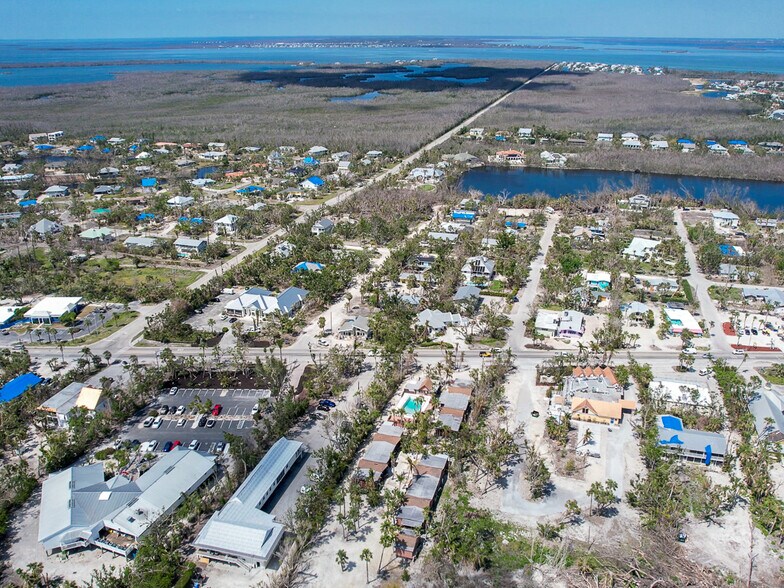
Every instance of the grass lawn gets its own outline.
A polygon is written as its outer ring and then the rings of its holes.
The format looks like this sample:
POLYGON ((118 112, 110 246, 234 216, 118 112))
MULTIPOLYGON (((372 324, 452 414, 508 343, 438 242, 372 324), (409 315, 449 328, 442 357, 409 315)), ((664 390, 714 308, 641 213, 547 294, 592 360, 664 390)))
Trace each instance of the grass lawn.
POLYGON ((117 331, 123 327, 129 324, 139 316, 139 313, 135 311, 119 312, 108 320, 100 327, 88 335, 82 338, 78 338, 73 341, 64 342, 64 346, 84 346, 98 341, 117 331))
POLYGON ((500 292, 504 291, 505 287, 505 283, 499 280, 493 280, 490 284, 487 289, 491 292, 500 292))
POLYGON ((435 190, 435 185, 431 184, 421 184, 418 189, 422 190, 423 191, 431 191, 435 190))
POLYGON ((770 383, 776 385, 784 385, 784 371, 781 364, 775 364, 769 368, 759 370, 764 379, 770 383))
POLYGON ((739 302, 742 300, 742 293, 740 289, 731 286, 725 287, 713 285, 709 287, 709 295, 714 300, 719 300, 724 299, 728 301, 739 302))
POLYGON ((119 270, 110 274, 112 282, 121 286, 133 286, 143 282, 150 278, 157 282, 168 282, 173 278, 177 287, 186 287, 203 275, 202 272, 194 270, 165 268, 145 267, 138 268, 128 267, 124 267, 119 270))

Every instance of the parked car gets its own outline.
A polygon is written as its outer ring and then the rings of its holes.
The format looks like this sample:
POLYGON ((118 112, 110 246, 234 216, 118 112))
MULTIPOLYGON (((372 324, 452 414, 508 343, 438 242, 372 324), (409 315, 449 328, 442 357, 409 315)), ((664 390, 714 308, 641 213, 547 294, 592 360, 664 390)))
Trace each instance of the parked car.
POLYGON ((158 441, 156 440, 152 440, 148 442, 146 450, 143 452, 154 452, 158 445, 158 441))
POLYGON ((182 442, 178 440, 175 440, 172 445, 172 449, 173 449, 182 445, 182 442))
POLYGON ((257 403, 252 407, 251 411, 251 415, 255 415, 259 413, 260 411, 260 407, 258 403, 257 403))
POLYGON ((330 407, 322 404, 320 404, 316 407, 318 411, 319 410, 323 411, 328 412, 331 410, 330 407))
POLYGON ((325 339, 319 339, 318 341, 318 345, 325 347, 328 347, 329 345, 328 341, 325 339))
POLYGON ((176 411, 176 415, 182 415, 185 413, 186 409, 187 408, 183 405, 182 405, 178 407, 176 411))
POLYGON ((206 427, 208 428, 213 428, 216 422, 215 419, 211 418, 208 418, 206 422, 206 427))
POLYGON ((152 426, 156 418, 152 417, 147 417, 143 422, 143 427, 148 428, 152 426))
POLYGON ((197 450, 200 444, 198 440, 194 439, 195 440, 192 440, 188 446, 188 449, 193 450, 197 450))
POLYGON ((691 347, 687 347, 682 350, 683 353, 689 355, 695 355, 697 354, 697 350, 695 348, 691 347))
POLYGON ((169 391, 169 395, 176 395, 178 391, 178 387, 172 387, 169 391))
POLYGON ((164 445, 162 449, 163 452, 169 452, 172 448, 173 444, 171 441, 167 441, 164 445))
POLYGON ((222 441, 217 443, 215 451, 217 452, 215 453, 220 453, 224 451, 226 445, 225 442, 222 441))
POLYGON ((208 419, 207 415, 203 415, 199 418, 198 425, 200 427, 204 427, 206 424, 208 419))
POLYGON ((751 332, 751 334, 755 336, 759 334, 758 333, 757 329, 753 329, 752 327, 751 332))
POLYGON ((735 355, 744 355, 746 354, 745 350, 741 349, 733 349, 732 354, 735 355))
POLYGON ((330 400, 326 399, 321 399, 318 404, 327 406, 331 408, 335 408, 336 407, 336 403, 330 400))
POLYGON ((159 407, 158 411, 160 415, 167 415, 169 412, 170 411, 169 406, 165 405, 163 405, 159 407))
POLYGON ((157 429, 161 427, 163 421, 162 417, 158 416, 160 417, 155 418, 152 424, 152 427, 157 429))
POLYGON ((220 404, 216 404, 212 409, 211 414, 214 416, 219 416, 222 410, 222 405, 220 404))
POLYGON ((177 422, 176 426, 178 427, 182 427, 186 425, 187 419, 185 418, 180 418, 177 422))
POLYGON ((490 351, 484 350, 486 351, 481 351, 479 355, 481 356, 479 357, 492 357, 493 355, 494 354, 490 351))

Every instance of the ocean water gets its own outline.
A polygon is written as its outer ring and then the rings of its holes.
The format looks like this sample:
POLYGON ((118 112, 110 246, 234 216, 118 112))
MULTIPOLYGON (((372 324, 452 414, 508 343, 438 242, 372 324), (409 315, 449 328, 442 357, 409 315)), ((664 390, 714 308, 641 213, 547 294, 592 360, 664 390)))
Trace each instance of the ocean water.
POLYGON ((395 46, 366 44, 347 46, 322 45, 312 41, 295 47, 252 46, 265 39, 171 39, 55 41, 0 41, 0 86, 50 85, 106 81, 123 72, 146 72, 223 70, 230 71, 265 71, 307 64, 349 63, 354 64, 436 59, 448 61, 482 59, 512 59, 546 61, 584 61, 708 71, 734 71, 784 74, 784 40, 726 40, 516 37, 492 39, 465 39, 485 42, 487 46, 425 46, 409 44, 405 38, 393 39, 395 46))

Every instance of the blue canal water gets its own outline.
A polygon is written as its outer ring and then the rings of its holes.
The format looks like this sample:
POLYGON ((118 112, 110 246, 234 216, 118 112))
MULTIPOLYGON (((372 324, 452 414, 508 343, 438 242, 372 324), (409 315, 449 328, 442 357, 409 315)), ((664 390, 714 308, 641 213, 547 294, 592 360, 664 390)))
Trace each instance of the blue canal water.
POLYGON ((627 39, 621 38, 517 37, 487 40, 490 45, 473 47, 406 46, 406 39, 396 39, 397 45, 319 46, 252 46, 265 39, 193 39, 0 41, 0 86, 49 85, 106 81, 123 72, 200 71, 218 70, 233 71, 265 71, 295 67, 297 63, 334 64, 389 63, 414 60, 483 60, 506 59, 547 61, 576 61, 627 64, 707 71, 753 71, 784 75, 784 40, 627 39), (239 61, 264 63, 235 63, 239 61))
POLYGON ((736 198, 752 200, 763 210, 772 211, 784 209, 784 183, 733 179, 718 179, 698 177, 596 170, 552 170, 537 168, 511 169, 492 167, 471 169, 462 176, 459 186, 462 190, 477 190, 485 194, 514 196, 521 194, 544 193, 551 197, 582 196, 605 189, 637 189, 641 192, 651 194, 671 192, 681 196, 707 200, 713 197, 736 198))
POLYGON ((380 96, 381 96, 381 93, 377 91, 372 91, 360 95, 352 96, 348 96, 334 97, 329 100, 332 102, 344 103, 347 102, 358 102, 371 101, 380 96))
POLYGON ((197 179, 204 179, 208 177, 208 176, 217 172, 218 168, 217 166, 205 166, 207 167, 202 167, 197 170, 196 175, 197 179))

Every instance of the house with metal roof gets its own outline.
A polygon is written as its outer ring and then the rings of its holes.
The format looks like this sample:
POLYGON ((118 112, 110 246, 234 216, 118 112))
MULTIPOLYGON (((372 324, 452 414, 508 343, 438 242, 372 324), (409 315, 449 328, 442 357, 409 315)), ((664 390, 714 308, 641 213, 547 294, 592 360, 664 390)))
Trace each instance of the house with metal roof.
POLYGON ((137 237, 131 236, 126 239, 122 244, 128 249, 132 249, 136 248, 143 249, 149 249, 157 246, 158 242, 156 238, 150 237, 137 237))
POLYGON ((208 242, 204 239, 196 239, 185 237, 178 237, 173 244, 179 257, 183 257, 185 258, 204 253, 207 247, 208 242))
POLYGON ((749 404, 749 409, 755 421, 755 427, 760 438, 773 442, 780 442, 784 441, 784 397, 775 391, 762 388, 755 392, 754 398, 749 404))
POLYGON ((199 556, 206 559, 234 564, 246 569, 268 566, 284 534, 284 526, 276 521, 274 516, 262 510, 267 501, 304 452, 303 443, 282 437, 269 450, 219 512, 214 514, 201 531, 193 544, 199 556))
POLYGON ((80 239, 93 243, 101 242, 105 243, 114 240, 114 231, 107 227, 101 227, 99 228, 94 228, 83 231, 79 234, 80 239))
POLYGON ((64 314, 77 311, 82 301, 82 297, 58 297, 53 296, 46 297, 34 305, 23 315, 33 323, 51 323, 59 321, 64 314))
POLYGON ((311 233, 315 235, 319 235, 331 233, 334 229, 335 225, 331 219, 323 218, 313 223, 311 227, 311 233))
POLYGON ((191 205, 195 201, 193 197, 187 196, 178 195, 167 200, 167 206, 175 208, 183 208, 191 205))
POLYGON ((727 440, 722 434, 692 429, 684 429, 680 418, 670 415, 660 415, 658 419, 658 432, 659 444, 669 453, 687 461, 700 462, 709 465, 713 463, 722 464, 727 450, 727 440))
POLYGON ((431 335, 435 334, 442 333, 449 327, 459 326, 463 326, 467 324, 467 319, 465 319, 459 314, 455 313, 445 312, 438 310, 425 309, 417 315, 417 325, 423 327, 427 327, 431 335))
POLYGON ((232 214, 228 214, 214 221, 213 226, 215 233, 219 235, 234 235, 237 231, 238 227, 239 217, 232 214))
POLYGON ((621 252, 627 257, 629 257, 644 260, 650 259, 660 243, 660 241, 638 237, 634 237, 628 246, 621 252))
POLYGON ((102 412, 109 407, 101 389, 92 387, 80 382, 72 382, 40 405, 38 408, 52 425, 58 428, 66 428, 73 411, 77 409, 82 409, 89 415, 93 415, 97 412, 102 412))
POLYGON ((733 230, 738 228, 740 219, 737 215, 728 210, 721 210, 719 211, 713 211, 712 214, 713 224, 715 229, 731 229, 733 230))
POLYGON ((227 315, 241 318, 246 317, 262 318, 274 313, 280 313, 289 316, 293 314, 301 307, 308 295, 309 291, 296 287, 290 287, 283 291, 280 295, 276 296, 270 291, 262 288, 255 287, 247 290, 238 297, 226 304, 225 311, 227 315))
POLYGON ((338 329, 338 335, 341 337, 352 337, 366 339, 370 336, 371 331, 370 329, 368 317, 360 316, 355 317, 348 317, 338 329))
POLYGON ((49 554, 59 551, 64 552, 92 545, 126 557, 134 551, 135 545, 159 518, 173 512, 183 500, 215 473, 214 456, 175 447, 135 481, 120 475, 105 481, 103 463, 68 468, 50 475, 43 483, 40 508, 38 540, 49 554))
POLYGON ((538 332, 546 337, 566 337, 579 338, 584 334, 585 328, 585 315, 580 312, 572 310, 556 311, 552 311, 540 309, 535 320, 535 328, 538 332))
POLYGON ((747 287, 743 287, 742 292, 743 298, 749 301, 755 301, 770 304, 776 307, 784 306, 784 290, 773 288, 747 287))
POLYGON ((493 279, 495 271, 495 262, 483 255, 469 257, 461 269, 465 283, 471 283, 475 280, 486 282, 493 279))
POLYGON ((32 225, 28 230, 28 234, 36 233, 39 236, 43 236, 58 233, 64 228, 58 223, 47 219, 43 219, 32 225))

